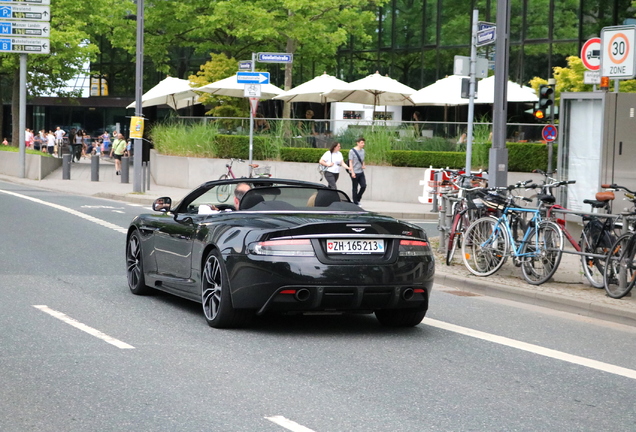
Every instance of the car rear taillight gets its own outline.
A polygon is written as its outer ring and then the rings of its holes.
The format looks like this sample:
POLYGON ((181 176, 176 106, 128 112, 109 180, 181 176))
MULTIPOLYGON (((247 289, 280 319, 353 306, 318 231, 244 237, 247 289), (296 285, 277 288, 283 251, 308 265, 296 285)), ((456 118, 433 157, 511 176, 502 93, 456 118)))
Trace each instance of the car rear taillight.
POLYGON ((399 251, 399 256, 416 256, 429 255, 431 254, 428 242, 424 241, 416 240, 400 240, 399 251))
POLYGON ((313 256, 315 255, 313 247, 309 239, 289 239, 287 240, 271 240, 254 243, 251 245, 250 252, 257 255, 276 256, 313 256))

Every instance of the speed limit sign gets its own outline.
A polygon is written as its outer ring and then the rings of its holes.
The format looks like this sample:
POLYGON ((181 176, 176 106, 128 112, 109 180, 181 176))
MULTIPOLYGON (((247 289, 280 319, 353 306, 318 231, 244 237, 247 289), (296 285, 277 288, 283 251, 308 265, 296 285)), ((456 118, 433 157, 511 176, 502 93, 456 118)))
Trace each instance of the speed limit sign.
POLYGON ((606 27, 601 30, 601 66, 602 76, 613 78, 617 78, 632 79, 636 74, 636 57, 633 52, 635 48, 634 44, 636 33, 636 26, 622 26, 606 27))

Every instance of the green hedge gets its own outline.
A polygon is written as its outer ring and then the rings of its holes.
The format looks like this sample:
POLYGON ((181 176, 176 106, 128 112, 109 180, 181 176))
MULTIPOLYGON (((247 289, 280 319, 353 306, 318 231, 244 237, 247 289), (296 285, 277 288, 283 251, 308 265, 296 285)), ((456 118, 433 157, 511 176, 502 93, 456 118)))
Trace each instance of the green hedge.
MULTIPOLYGON (((408 167, 440 167, 461 168, 465 166, 466 152, 422 151, 392 150, 388 154, 391 166, 408 167)), ((283 161, 308 163, 317 162, 326 149, 316 148, 278 147, 276 139, 270 136, 253 136, 253 158, 258 160, 279 159, 283 161)), ((530 172, 536 168, 547 170, 547 149, 545 144, 523 143, 507 143, 509 158, 509 171, 522 172, 530 172)), ((216 139, 217 143, 218 158, 240 158, 247 159, 249 155, 249 137, 238 135, 218 135, 216 139)), ((488 169, 489 152, 491 144, 473 144, 472 168, 488 169)), ((557 145, 553 144, 553 164, 556 165, 557 157, 557 145)))

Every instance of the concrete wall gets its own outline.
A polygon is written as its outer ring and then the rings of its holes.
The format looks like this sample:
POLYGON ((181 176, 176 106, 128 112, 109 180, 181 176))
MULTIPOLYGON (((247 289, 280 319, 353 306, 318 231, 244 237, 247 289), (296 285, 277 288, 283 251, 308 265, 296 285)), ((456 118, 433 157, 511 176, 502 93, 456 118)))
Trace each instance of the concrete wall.
MULTIPOLYGON (((193 188, 207 181, 217 179, 226 172, 227 159, 215 159, 180 157, 161 155, 151 150, 150 170, 154 181, 159 185, 187 188, 193 188)), ((419 185, 420 180, 424 180, 424 168, 414 168, 379 166, 367 166, 366 175, 368 186, 363 199, 373 201, 386 201, 412 203, 418 203, 418 197, 424 194, 424 187, 419 185)), ((272 177, 319 182, 318 163, 304 163, 269 161, 256 161, 252 161, 262 166, 271 166, 272 177)), ((352 183, 348 174, 342 169, 338 182, 338 188, 351 195, 352 183)), ((248 175, 247 163, 235 162, 232 168, 235 175, 239 177, 248 175)))
MULTIPOLYGON (((36 180, 41 180, 57 169, 62 166, 62 160, 57 158, 30 154, 25 154, 25 178, 36 180)), ((19 177, 21 173, 20 160, 20 156, 18 152, 0 151, 0 174, 19 177)))
MULTIPOLYGON (((362 200, 371 201, 383 201, 419 204, 418 197, 423 197, 428 184, 424 177, 425 168, 417 168, 382 166, 366 166, 366 175, 368 186, 362 200)), ((150 165, 151 174, 157 184, 161 185, 191 189, 207 181, 218 179, 226 170, 225 164, 230 161, 223 159, 191 158, 160 155, 152 149, 150 165)), ((272 177, 319 182, 320 175, 317 169, 318 163, 304 163, 269 161, 256 161, 252 161, 262 166, 271 166, 272 177)), ((512 184, 522 180, 532 179, 538 182, 542 181, 542 176, 538 174, 524 173, 508 173, 508 183, 512 184)), ((338 188, 351 195, 352 183, 348 174, 342 170, 337 184, 338 188)), ((234 162, 233 171, 237 177, 248 176, 247 163, 234 162)))

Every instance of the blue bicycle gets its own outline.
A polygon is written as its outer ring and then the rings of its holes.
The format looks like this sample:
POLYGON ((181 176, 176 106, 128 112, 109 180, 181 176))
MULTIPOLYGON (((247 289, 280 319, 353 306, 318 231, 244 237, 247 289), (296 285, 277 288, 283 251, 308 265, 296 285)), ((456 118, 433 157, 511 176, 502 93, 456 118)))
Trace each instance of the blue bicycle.
MULTIPOLYGON (((524 277, 528 283, 536 285, 542 284, 551 278, 557 269, 561 259, 564 245, 563 233, 557 223, 542 219, 540 209, 522 208, 515 204, 515 196, 504 197, 496 193, 505 190, 509 191, 514 187, 490 189, 493 201, 502 208, 501 217, 483 217, 472 223, 465 232, 462 247, 464 264, 470 272, 478 276, 489 276, 499 270, 510 256, 521 269, 524 277)), ((524 197, 523 200, 532 201, 524 197)))

